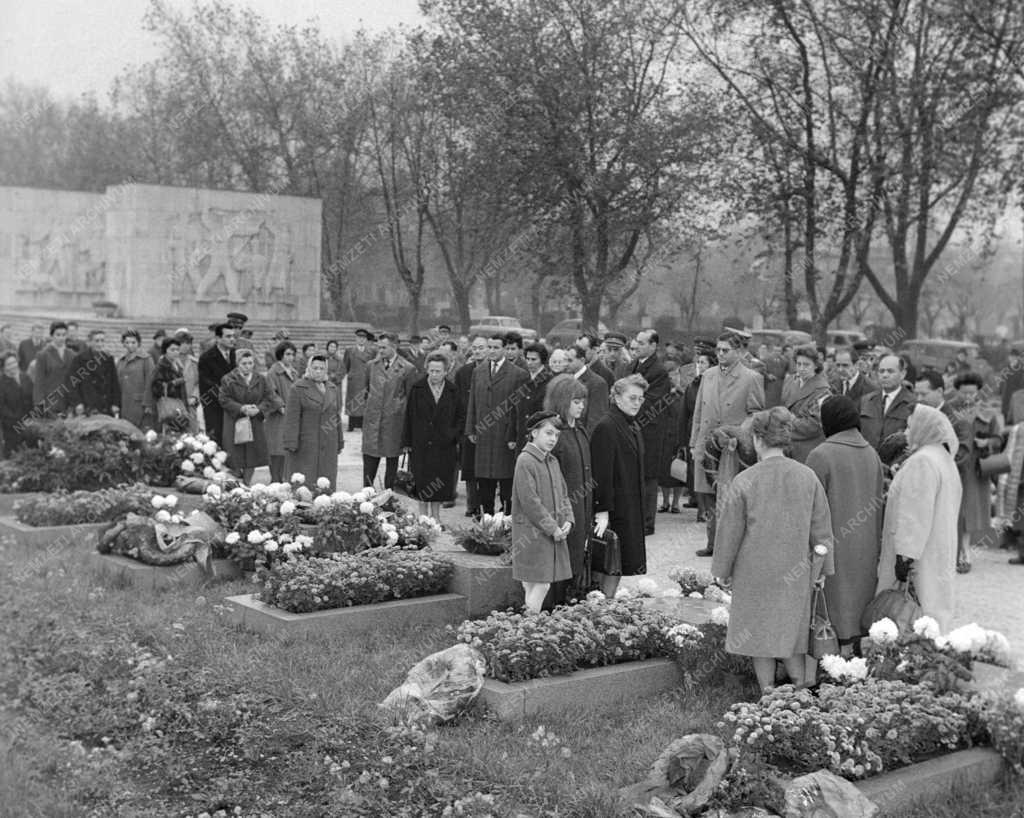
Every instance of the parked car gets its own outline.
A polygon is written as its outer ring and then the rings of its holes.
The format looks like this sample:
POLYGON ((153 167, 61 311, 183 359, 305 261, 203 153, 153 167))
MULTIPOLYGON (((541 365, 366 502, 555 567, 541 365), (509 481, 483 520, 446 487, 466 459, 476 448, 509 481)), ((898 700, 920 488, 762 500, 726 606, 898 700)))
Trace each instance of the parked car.
POLYGON ((537 339, 537 331, 522 327, 519 319, 511 316, 485 316, 478 323, 470 326, 470 336, 480 335, 488 336, 499 333, 503 334, 512 331, 520 333, 523 337, 524 342, 529 343, 537 339))
POLYGON ((833 351, 841 347, 852 347, 856 343, 867 341, 867 336, 862 332, 858 330, 835 330, 827 332, 826 338, 828 350, 833 351))
MULTIPOLYGON (((548 347, 552 349, 558 347, 564 348, 573 344, 583 331, 583 319, 576 319, 568 319, 558 322, 545 336, 545 341, 548 347)), ((598 322, 597 335, 603 337, 609 330, 603 322, 598 322)))
POLYGON ((993 372, 992 366, 981 356, 977 343, 942 339, 916 338, 905 341, 899 348, 899 353, 908 356, 918 369, 932 369, 942 372, 948 363, 955 360, 959 350, 966 350, 968 362, 972 370, 982 375, 986 382, 990 382, 993 372))
POLYGON ((756 354, 758 347, 763 343, 773 343, 778 349, 785 345, 796 346, 813 343, 813 339, 810 334, 799 330, 779 329, 765 329, 750 331, 752 336, 749 345, 750 350, 756 354))

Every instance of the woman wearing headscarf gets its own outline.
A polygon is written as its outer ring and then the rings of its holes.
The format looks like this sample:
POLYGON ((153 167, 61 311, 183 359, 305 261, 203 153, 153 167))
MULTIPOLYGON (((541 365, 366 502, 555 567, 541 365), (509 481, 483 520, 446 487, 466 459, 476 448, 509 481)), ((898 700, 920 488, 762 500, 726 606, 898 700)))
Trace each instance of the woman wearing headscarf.
POLYGON ((341 429, 341 406, 339 390, 329 381, 327 357, 316 353, 308 360, 304 377, 296 381, 288 397, 282 439, 283 447, 286 453, 285 474, 302 473, 310 485, 323 476, 329 480, 331 491, 336 486, 338 453, 343 449, 344 441, 341 429))
POLYGON ((223 377, 219 389, 219 401, 224 413, 222 439, 230 467, 239 473, 246 484, 251 482, 255 468, 269 464, 263 422, 272 405, 270 389, 264 376, 255 371, 255 356, 251 349, 236 350, 236 367, 223 377), (237 422, 245 416, 251 423, 251 439, 247 442, 236 441, 237 422))
POLYGON ((790 457, 802 463, 813 449, 824 440, 819 411, 821 400, 831 394, 831 389, 823 370, 823 361, 816 347, 810 344, 797 347, 794 354, 795 372, 785 380, 782 392, 782 403, 794 416, 790 457))
POLYGON ((736 475, 721 501, 711 573, 723 583, 732 583, 733 595, 725 649, 730 653, 752 657, 755 673, 762 690, 774 684, 776 660, 781 659, 794 686, 806 685, 806 658, 809 646, 812 578, 811 566, 816 545, 827 547, 821 574, 832 575, 832 524, 825 491, 812 469, 783 455, 790 444, 794 418, 785 407, 775 407, 752 415, 751 428, 758 462, 736 475))
POLYGON ((958 446, 958 439, 951 423, 941 411, 922 404, 916 404, 908 421, 907 440, 910 455, 896 473, 889 490, 884 516, 882 546, 879 565, 877 592, 893 588, 897 582, 911 580, 924 614, 936 619, 943 633, 951 627, 954 602, 954 568, 957 549, 958 515, 962 492, 961 482, 954 459, 958 446))
POLYGON ((271 393, 271 406, 264 424, 272 483, 286 480, 285 471, 286 454, 283 443, 283 436, 286 408, 292 388, 299 375, 295 368, 296 346, 289 341, 282 341, 274 348, 274 361, 265 376, 271 393))
POLYGON ((883 468, 878 455, 861 434, 859 408, 848 396, 831 396, 821 404, 821 423, 826 439, 808 454, 806 464, 817 475, 825 490, 831 514, 834 549, 834 574, 826 578, 825 595, 829 614, 844 654, 858 651, 862 629, 860 622, 863 611, 874 597, 877 581, 883 514, 883 468))

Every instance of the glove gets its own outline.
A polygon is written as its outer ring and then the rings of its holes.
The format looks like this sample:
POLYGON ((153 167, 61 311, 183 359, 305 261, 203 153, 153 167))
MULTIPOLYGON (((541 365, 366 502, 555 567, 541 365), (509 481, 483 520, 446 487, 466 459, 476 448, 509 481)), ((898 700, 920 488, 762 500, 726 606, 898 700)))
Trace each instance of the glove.
POLYGON ((895 572, 896 579, 900 582, 905 582, 908 580, 914 560, 912 559, 897 555, 896 559, 895 572))

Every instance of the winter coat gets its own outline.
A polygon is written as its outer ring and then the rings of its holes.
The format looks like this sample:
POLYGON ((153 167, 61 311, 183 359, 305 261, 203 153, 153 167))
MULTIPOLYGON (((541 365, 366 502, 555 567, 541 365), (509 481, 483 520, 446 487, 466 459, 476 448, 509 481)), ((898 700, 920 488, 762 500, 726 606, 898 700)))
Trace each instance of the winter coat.
POLYGON ((19 369, 23 372, 27 372, 30 365, 34 362, 38 355, 46 346, 47 342, 45 339, 41 339, 38 344, 29 337, 19 343, 17 350, 19 365, 19 369))
POLYGON ((565 482, 556 459, 551 455, 543 452, 531 441, 517 458, 514 473, 511 504, 512 510, 512 556, 513 578, 518 581, 547 583, 570 579, 572 571, 566 540, 555 541, 554 534, 566 522, 574 523, 573 513, 565 482))
POLYGON ((264 429, 267 441, 268 456, 286 456, 283 442, 286 409, 290 393, 297 380, 297 374, 293 368, 290 373, 281 362, 276 360, 265 375, 271 394, 270 407, 264 422, 264 429))
POLYGON ((573 513, 574 525, 567 538, 567 544, 573 578, 583 576, 583 561, 588 537, 593 528, 593 482, 589 434, 578 421, 573 427, 563 427, 552 453, 558 463, 565 482, 573 513))
POLYGON ((3 443, 4 456, 9 456, 15 450, 24 446, 25 442, 22 432, 22 424, 32 414, 33 400, 32 381, 23 373, 19 372, 17 381, 0 373, 0 437, 3 443))
POLYGON ((33 377, 34 395, 34 403, 47 415, 61 414, 67 411, 69 405, 68 380, 75 354, 70 348, 64 347, 63 358, 54 345, 47 345, 36 356, 33 377))
POLYGON ((338 456, 344 445, 341 427, 341 406, 340 395, 334 384, 326 382, 324 394, 320 392, 315 382, 305 378, 299 378, 292 387, 287 400, 285 419, 282 435, 282 444, 286 453, 285 468, 286 476, 297 472, 304 475, 308 483, 315 483, 318 478, 325 477, 329 480, 333 491, 336 484, 338 456))
POLYGON ((151 382, 151 391, 155 403, 162 397, 176 398, 187 403, 187 394, 184 369, 175 366, 166 356, 162 356, 157 363, 151 382))
POLYGON ((229 457, 228 462, 231 468, 238 470, 251 469, 268 464, 267 446, 263 422, 272 405, 272 395, 264 375, 254 372, 248 384, 236 368, 222 379, 219 390, 218 399, 223 411, 222 444, 229 457), (250 443, 236 444, 234 440, 236 421, 243 416, 241 406, 254 403, 259 409, 259 413, 251 417, 253 439, 250 443))
POLYGON ((726 644, 727 652, 745 656, 782 658, 808 653, 812 582, 811 561, 814 546, 821 544, 828 547, 823 574, 832 575, 832 524, 824 488, 812 470, 788 457, 770 457, 737 474, 719 507, 712 571, 715 577, 732 578, 733 590, 726 644))
POLYGON ((633 372, 644 377, 648 385, 641 408, 636 417, 644 442, 643 476, 645 481, 655 481, 662 472, 661 463, 666 437, 673 419, 668 398, 673 385, 664 366, 653 354, 645 361, 634 361, 633 372))
POLYGON ((398 457, 401 452, 407 398, 410 387, 418 374, 413 366, 400 355, 396 355, 387 369, 383 359, 377 359, 371 362, 368 369, 367 384, 368 393, 364 405, 362 435, 362 454, 375 457, 398 457))
POLYGON ((227 359, 215 344, 200 355, 198 362, 199 384, 200 393, 199 398, 202 405, 207 434, 225 448, 222 433, 224 422, 224 412, 219 400, 220 386, 223 378, 235 368, 235 350, 230 350, 227 359))
MULTIPOLYGON (((461 402, 464 415, 468 410, 470 392, 472 386, 473 374, 478 363, 471 360, 462 365, 455 373, 454 382, 458 396, 461 402)), ((475 481, 475 465, 476 447, 465 434, 465 428, 461 439, 460 454, 460 468, 461 478, 468 482, 475 481)))
POLYGON ((991 478, 978 474, 978 463, 982 458, 1000 451, 1002 444, 1002 429, 998 417, 987 407, 968 407, 961 403, 950 405, 953 424, 959 440, 959 450, 955 458, 962 485, 962 495, 958 524, 960 533, 970 535, 974 539, 982 538, 991 533, 991 478), (979 448, 975 442, 975 438, 987 439, 987 445, 979 448))
POLYGON ((860 410, 861 431, 866 440, 877 450, 883 441, 892 434, 905 431, 908 420, 916 402, 914 394, 904 386, 901 386, 888 411, 883 416, 884 402, 884 394, 882 390, 869 393, 861 399, 860 410))
POLYGON ((535 378, 530 377, 521 385, 512 409, 516 443, 517 447, 516 454, 521 452, 527 441, 527 420, 534 413, 542 410, 548 385, 554 376, 546 367, 538 372, 535 378))
POLYGON ((849 429, 831 436, 809 453, 805 464, 813 470, 824 487, 830 508, 834 543, 834 574, 826 578, 825 591, 828 613, 840 639, 851 639, 863 634, 860 622, 864 610, 875 596, 881 540, 884 501, 883 492, 883 469, 877 454, 856 429, 849 429))
POLYGON ((766 357, 763 361, 765 372, 763 373, 765 398, 764 403, 764 408, 770 408, 783 404, 783 389, 789 367, 789 360, 777 353, 766 357))
POLYGON ((593 497, 593 513, 608 512, 610 529, 619 537, 622 554, 622 571, 624 576, 646 574, 646 559, 644 510, 644 441, 635 421, 627 416, 613 403, 605 417, 598 423, 591 438, 591 461, 594 484, 593 497))
POLYGON ((124 356, 116 362, 121 395, 121 417, 140 427, 152 425, 156 420, 153 411, 154 403, 151 390, 151 381, 155 367, 150 356, 140 350, 124 356))
POLYGON ((422 376, 411 386, 406 406, 401 447, 410 449, 410 467, 414 480, 416 498, 422 502, 441 502, 454 500, 456 472, 458 464, 458 447, 465 424, 464 411, 455 386, 448 379, 443 382, 440 398, 436 403, 426 376, 422 376))
MULTIPOLYGON (((872 380, 868 379, 864 374, 858 371, 856 378, 845 394, 845 396, 851 399, 858 408, 861 401, 865 395, 878 391, 880 388, 878 384, 872 380)), ((843 395, 844 384, 843 379, 835 378, 830 381, 830 387, 834 395, 843 395)))
MULTIPOLYGON (((763 378, 738 361, 725 373, 720 366, 710 367, 702 377, 696 400, 689 444, 694 451, 694 462, 699 465, 703 463, 705 446, 712 431, 723 425, 740 425, 747 417, 764 408, 764 393, 763 378)), ((697 467, 694 471, 694 485, 697 492, 714 493, 715 489, 709 482, 703 468, 697 467)))
POLYGON ((808 454, 825 439, 820 420, 820 401, 830 395, 831 391, 826 378, 823 373, 817 373, 802 384, 796 376, 792 376, 785 381, 782 394, 782 403, 795 417, 789 456, 798 462, 804 463, 808 454))
POLYGON ((474 472, 477 479, 507 479, 513 477, 516 462, 514 452, 507 444, 516 442, 516 429, 514 421, 514 408, 521 399, 521 389, 529 378, 528 372, 506 360, 492 378, 490 362, 484 361, 474 370, 466 419, 466 435, 476 435, 474 472))
POLYGON ((362 417, 364 412, 364 404, 366 397, 368 370, 368 365, 376 356, 375 350, 368 345, 361 350, 355 345, 344 352, 342 370, 345 374, 346 380, 345 411, 349 417, 362 417))
POLYGON ((108 353, 87 348, 72 359, 67 383, 69 395, 69 408, 73 409, 82 404, 86 413, 112 414, 112 407, 121 407, 121 394, 117 370, 114 360, 108 353))

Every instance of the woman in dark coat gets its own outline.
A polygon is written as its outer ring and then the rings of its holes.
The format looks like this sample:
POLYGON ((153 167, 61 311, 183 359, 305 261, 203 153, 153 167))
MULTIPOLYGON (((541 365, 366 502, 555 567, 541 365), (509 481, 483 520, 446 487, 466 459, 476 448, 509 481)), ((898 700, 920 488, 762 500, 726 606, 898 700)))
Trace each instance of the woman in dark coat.
POLYGON ((787 378, 783 386, 782 403, 794 416, 790 457, 801 463, 805 462, 807 454, 824 440, 819 412, 820 402, 831 394, 831 389, 823 372, 823 363, 817 349, 812 344, 797 347, 794 354, 795 366, 794 374, 787 378))
POLYGON ((341 406, 339 391, 328 379, 328 363, 325 355, 314 355, 308 362, 305 376, 296 381, 288 397, 282 441, 286 453, 285 472, 288 476, 297 472, 303 474, 309 483, 315 483, 321 476, 329 479, 331 491, 336 486, 338 454, 345 444, 341 430, 341 406))
POLYGON ((255 468, 269 464, 263 421, 272 404, 270 389, 264 376, 255 372, 255 356, 251 349, 236 350, 236 368, 223 377, 219 390, 219 400, 224 412, 222 440, 231 468, 240 473, 245 484, 250 482, 255 468), (242 417, 248 417, 252 425, 252 441, 245 443, 235 443, 235 423, 242 417))
MULTIPOLYGON (((595 533, 601 537, 607 528, 613 530, 620 540, 622 558, 622 576, 646 574, 646 557, 644 511, 644 442, 635 419, 643 402, 647 383, 642 376, 634 374, 617 380, 611 390, 612 403, 607 414, 595 427, 591 441, 591 458, 594 486, 595 533)), ((594 572, 594 577, 600 584, 606 596, 614 596, 621 577, 594 572)))
POLYGON ((296 357, 296 346, 289 341, 281 341, 274 350, 274 361, 266 375, 267 381, 271 391, 271 407, 264 424, 266 436, 271 478, 272 482, 282 482, 286 480, 285 467, 286 454, 283 444, 283 435, 286 408, 292 388, 299 377, 294 365, 296 357))
POLYGON ((584 424, 579 421, 586 409, 587 387, 571 375, 563 374, 554 377, 547 385, 543 409, 556 413, 562 421, 563 426, 552 454, 558 462, 565 481, 573 513, 574 525, 567 538, 572 575, 572 580, 553 584, 544 606, 554 606, 575 598, 581 598, 588 589, 589 572, 584 562, 587 539, 593 527, 593 483, 591 462, 590 441, 584 424))
POLYGON ((157 362, 153 375, 151 388, 154 402, 157 408, 157 420, 159 424, 159 402, 161 398, 173 398, 181 401, 186 410, 186 414, 176 420, 164 420, 162 431, 186 432, 193 423, 194 417, 189 408, 184 369, 179 357, 181 344, 177 337, 172 336, 164 339, 161 345, 161 355, 157 362))
POLYGON ((703 374, 712 366, 717 366, 717 358, 713 351, 703 347, 698 350, 695 361, 696 376, 685 388, 680 416, 680 432, 679 437, 681 453, 687 464, 687 479, 686 484, 689 495, 688 507, 698 507, 697 522, 706 522, 710 507, 708 501, 709 495, 696 492, 694 481, 695 467, 692 457, 691 450, 688 444, 692 433, 692 425, 696 407, 697 396, 703 374))
POLYGON ((859 408, 848 396, 831 396, 821 405, 821 420, 826 440, 809 453, 805 464, 813 470, 824 487, 830 508, 835 549, 834 554, 835 573, 825 579, 825 595, 831 621, 836 630, 844 656, 857 651, 863 631, 860 623, 863 612, 875 595, 883 522, 883 468, 878 455, 860 433, 859 408))
POLYGON ((2 358, 0 365, 0 440, 2 440, 4 456, 9 457, 14 451, 23 447, 25 443, 21 430, 23 422, 31 414, 33 407, 33 389, 32 382, 27 375, 21 372, 18 363, 18 356, 14 353, 6 353, 2 358))
POLYGON ((663 400, 667 405, 663 411, 667 415, 666 430, 662 438, 659 465, 658 484, 663 501, 657 510, 661 513, 680 513, 679 505, 684 484, 671 475, 671 463, 679 455, 680 445, 679 435, 683 412, 684 388, 680 383, 681 368, 679 362, 669 358, 665 363, 672 386, 669 392, 663 400))
POLYGON ((542 411, 531 416, 526 423, 530 440, 517 459, 514 472, 511 504, 512 510, 512 556, 513 578, 523 583, 526 611, 539 612, 551 583, 568 579, 572 576, 566 539, 573 526, 574 519, 565 482, 558 463, 550 453, 558 439, 561 422, 555 413, 542 411))
POLYGON ((434 352, 428 355, 425 362, 426 376, 417 380, 410 389, 406 405, 402 439, 402 450, 410 455, 410 467, 421 515, 431 516, 439 522, 441 503, 454 500, 456 484, 455 480, 458 463, 458 444, 465 422, 464 410, 456 388, 445 376, 449 364, 444 353, 434 352))

